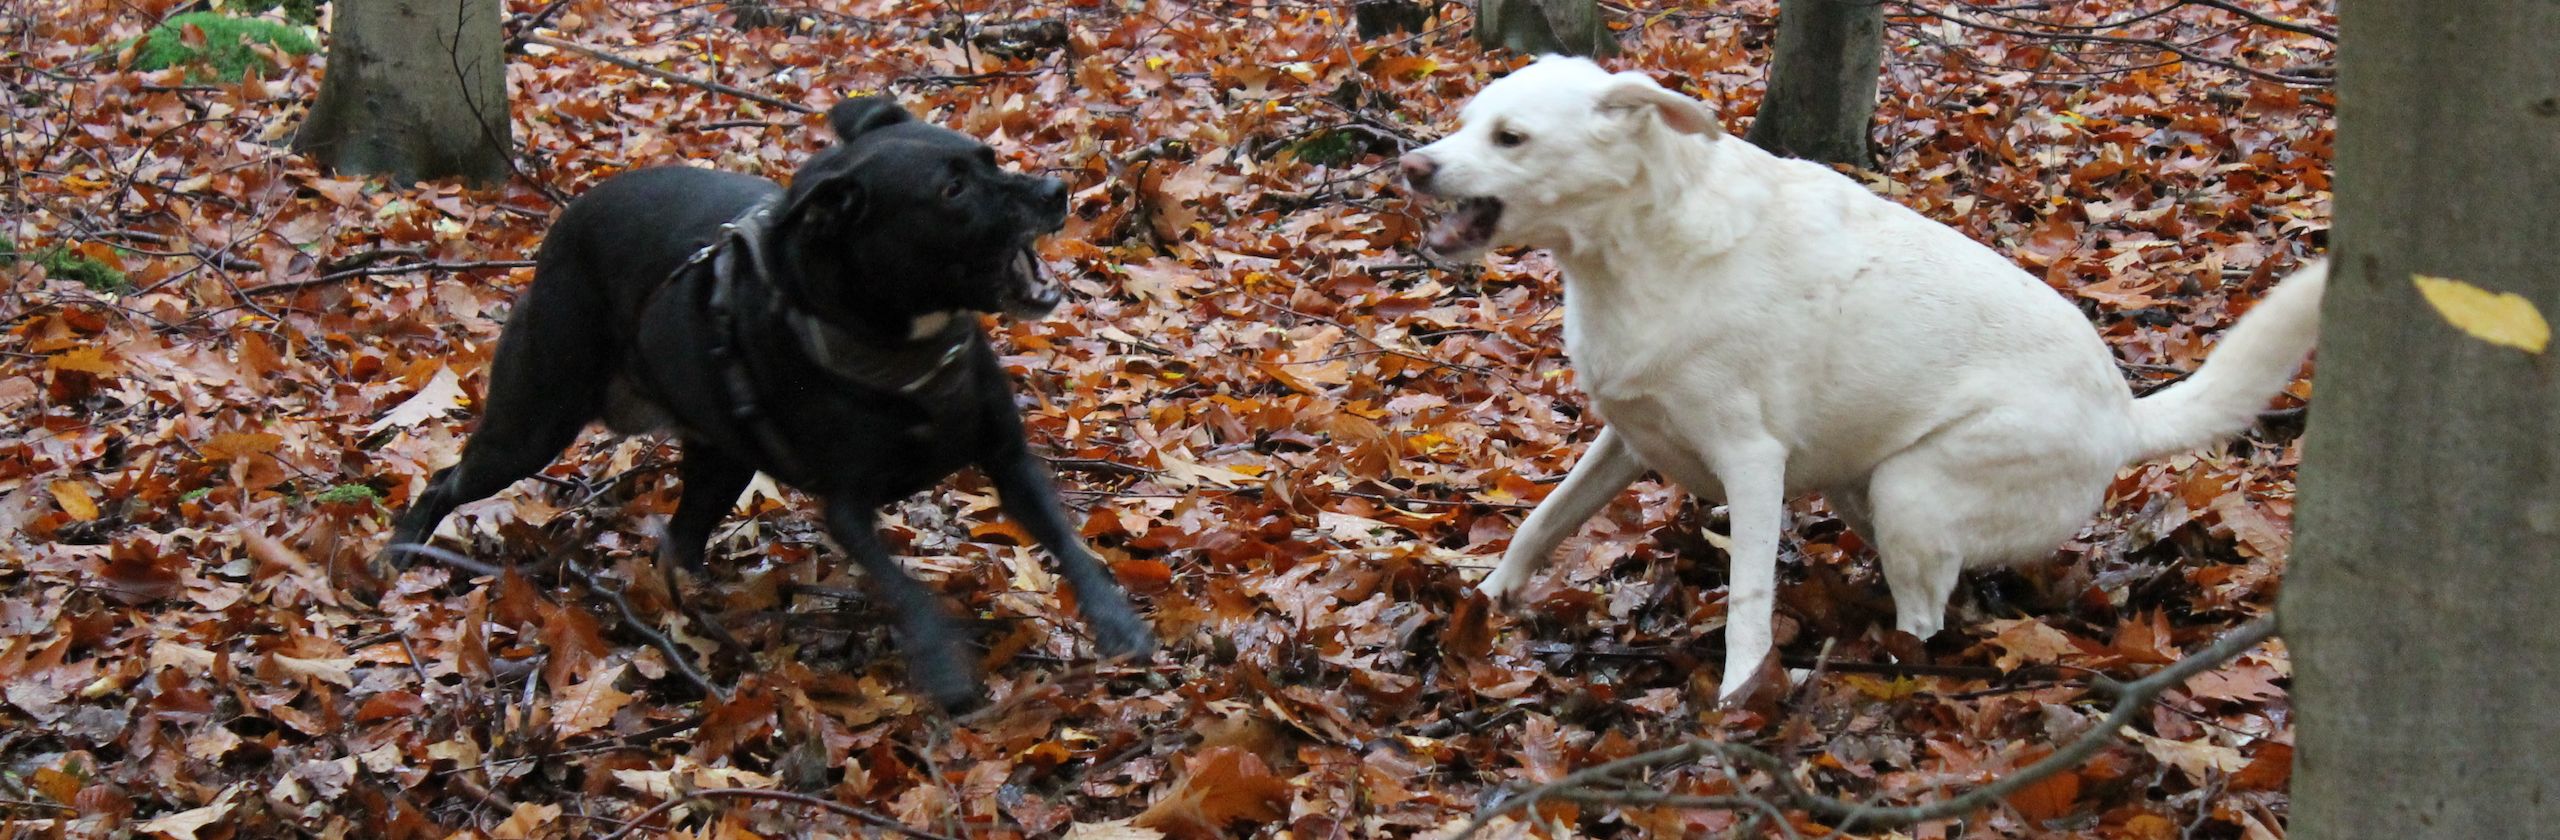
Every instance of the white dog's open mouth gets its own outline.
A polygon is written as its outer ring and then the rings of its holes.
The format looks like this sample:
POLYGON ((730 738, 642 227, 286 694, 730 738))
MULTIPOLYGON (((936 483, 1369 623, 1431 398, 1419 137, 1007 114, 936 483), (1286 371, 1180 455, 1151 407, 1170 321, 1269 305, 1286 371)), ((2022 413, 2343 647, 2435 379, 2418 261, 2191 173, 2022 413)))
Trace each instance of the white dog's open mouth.
POLYGON ((1486 249, 1493 240, 1503 209, 1501 200, 1490 197, 1473 197, 1459 200, 1427 233, 1424 243, 1433 251, 1444 254, 1467 254, 1486 249))

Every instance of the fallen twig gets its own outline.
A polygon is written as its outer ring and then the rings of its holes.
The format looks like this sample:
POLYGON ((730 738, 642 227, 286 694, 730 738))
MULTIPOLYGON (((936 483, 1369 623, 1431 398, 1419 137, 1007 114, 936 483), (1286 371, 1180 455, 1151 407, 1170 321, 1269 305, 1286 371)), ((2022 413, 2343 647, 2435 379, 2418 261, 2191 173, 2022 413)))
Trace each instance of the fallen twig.
POLYGON ((711 80, 661 69, 593 47, 535 34, 528 34, 523 38, 527 42, 579 53, 607 63, 667 81, 676 82, 802 114, 816 113, 816 109, 794 102, 747 90, 711 80))
POLYGON ((2092 678, 2090 686, 2117 698, 2108 715, 2098 724, 2032 765, 1956 796, 1931 803, 1902 807, 1878 807, 1814 793, 1801 788, 1785 764, 1766 752, 1740 744, 1697 738, 1674 746, 1601 764, 1482 807, 1457 837, 1468 837, 1496 817, 1548 798, 1594 804, 1664 806, 1678 808, 1719 809, 1761 808, 1771 805, 1805 811, 1841 828, 1889 828, 1968 814, 1993 803, 2022 788, 2081 763, 2106 746, 2163 691, 2222 664, 2276 635, 2276 619, 2272 615, 2249 622, 2206 649, 2132 682, 2120 682, 2101 676, 2092 678), (1616 786, 1619 776, 1688 762, 1709 755, 1740 762, 1765 773, 1777 790, 1771 794, 1696 795, 1616 786))
POLYGON ((619 588, 604 585, 602 579, 592 574, 573 560, 561 565, 581 580, 587 587, 613 604, 630 630, 641 635, 666 654, 675 669, 707 694, 725 701, 730 698, 730 693, 713 682, 694 667, 690 657, 678 643, 659 631, 639 615, 619 588))
POLYGON ((528 267, 535 265, 534 260, 487 260, 483 261, 434 261, 353 268, 323 274, 308 278, 276 282, 242 289, 244 295, 299 289, 359 277, 433 271, 457 272, 462 271, 528 267))
POLYGON ((605 836, 602 840, 621 840, 650 820, 689 801, 719 797, 766 799, 793 803, 825 810, 854 819, 881 829, 924 840, 958 840, 952 837, 905 825, 888 816, 853 806, 788 791, 738 788, 711 788, 688 792, 663 802, 640 814, 622 829, 605 836))

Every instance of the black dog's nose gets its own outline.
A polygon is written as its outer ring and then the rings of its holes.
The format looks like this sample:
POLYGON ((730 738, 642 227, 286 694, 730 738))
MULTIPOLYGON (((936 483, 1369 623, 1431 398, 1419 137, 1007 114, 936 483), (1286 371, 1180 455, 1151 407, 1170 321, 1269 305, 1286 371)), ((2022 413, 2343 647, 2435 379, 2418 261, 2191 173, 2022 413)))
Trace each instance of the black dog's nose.
POLYGON ((1052 178, 1046 178, 1038 189, 1038 199, 1042 205, 1064 208, 1068 197, 1068 191, 1066 186, 1062 181, 1052 178))
POLYGON ((1417 188, 1429 190, 1431 180, 1437 169, 1437 164, 1419 153, 1409 153, 1400 158, 1400 169, 1407 182, 1417 188))

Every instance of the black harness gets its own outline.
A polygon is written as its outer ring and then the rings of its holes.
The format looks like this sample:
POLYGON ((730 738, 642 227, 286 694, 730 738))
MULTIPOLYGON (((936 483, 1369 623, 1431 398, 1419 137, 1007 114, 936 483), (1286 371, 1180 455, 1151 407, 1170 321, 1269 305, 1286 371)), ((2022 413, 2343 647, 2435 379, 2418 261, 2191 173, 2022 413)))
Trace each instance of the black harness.
MULTIPOLYGON (((794 471, 804 462, 796 458, 787 438, 759 400, 760 391, 750 360, 741 352, 739 303, 752 300, 793 335, 803 355, 830 376, 868 390, 885 392, 920 402, 951 398, 967 378, 955 375, 978 336, 974 315, 952 312, 937 332, 892 348, 869 343, 797 305, 774 276, 766 248, 777 202, 766 198, 720 228, 712 241, 691 255, 661 286, 674 285, 691 272, 710 271, 703 310, 710 317, 713 340, 705 355, 719 371, 730 407, 730 419, 747 432, 753 445, 763 451, 763 463, 794 471)), ((776 474, 788 482, 798 476, 776 474)))

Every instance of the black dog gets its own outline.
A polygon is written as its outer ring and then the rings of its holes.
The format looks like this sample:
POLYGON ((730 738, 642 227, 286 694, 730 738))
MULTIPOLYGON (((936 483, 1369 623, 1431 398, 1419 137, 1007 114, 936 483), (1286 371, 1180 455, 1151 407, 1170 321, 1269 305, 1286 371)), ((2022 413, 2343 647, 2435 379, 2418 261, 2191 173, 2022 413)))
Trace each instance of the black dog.
POLYGON ((787 191, 762 178, 690 168, 643 169, 608 179, 568 206, 538 251, 535 283, 510 316, 494 358, 485 417, 456 466, 440 471, 396 523, 393 545, 422 542, 456 505, 485 497, 547 465, 594 418, 626 433, 673 426, 683 443, 681 501, 661 540, 661 561, 698 571, 709 534, 758 470, 822 498, 831 535, 863 567, 897 617, 911 678, 945 708, 966 708, 984 695, 937 596, 910 578, 877 538, 875 510, 975 463, 993 480, 1007 513, 1057 556, 1105 655, 1141 655, 1153 648, 1152 632, 1061 511, 1047 469, 1028 449, 1009 385, 973 311, 1039 318, 1059 301, 1030 252, 1035 237, 1061 228, 1066 207, 1062 182, 1000 170, 990 148, 964 135, 920 122, 887 97, 841 102, 828 115, 841 143, 810 158, 787 191))

